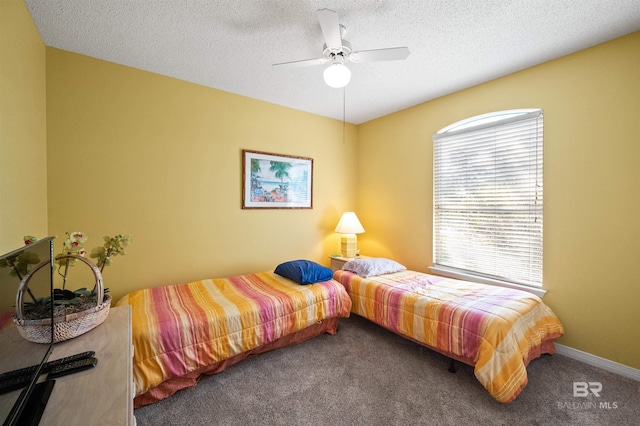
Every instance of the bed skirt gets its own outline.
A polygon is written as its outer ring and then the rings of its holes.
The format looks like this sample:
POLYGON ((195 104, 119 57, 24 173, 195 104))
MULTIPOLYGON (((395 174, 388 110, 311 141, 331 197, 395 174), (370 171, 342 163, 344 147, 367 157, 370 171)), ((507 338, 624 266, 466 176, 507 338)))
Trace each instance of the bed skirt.
POLYGON ((282 337, 267 344, 239 354, 192 372, 184 376, 173 378, 165 381, 156 387, 148 390, 146 393, 139 395, 134 398, 134 409, 157 402, 172 395, 179 390, 195 386, 203 374, 211 375, 220 372, 229 367, 248 357, 269 351, 305 341, 324 333, 328 333, 333 335, 337 333, 338 317, 326 319, 297 332, 282 337))
MULTIPOLYGON (((457 355, 453 353, 439 349, 419 341, 411 337, 393 330, 373 320, 357 314, 355 314, 401 337, 428 349, 438 353, 448 358, 465 364, 475 368, 476 360, 466 357, 457 355)), ((544 338, 540 344, 532 347, 530 349, 523 359, 524 367, 528 366, 531 361, 545 354, 552 355, 557 352, 553 341, 557 336, 544 338)), ((506 403, 513 401, 516 397, 521 392, 528 382, 528 378, 526 376, 524 381, 511 398, 506 403)))
MULTIPOLYGON (((467 357, 457 355, 450 352, 439 349, 419 341, 411 337, 393 330, 371 319, 358 314, 354 314, 362 318, 372 322, 388 331, 389 331, 403 338, 442 355, 453 360, 475 367, 475 360, 467 357)), ((525 366, 528 366, 530 362, 544 354, 552 355, 556 353, 556 349, 553 340, 557 337, 551 337, 542 340, 540 344, 531 348, 530 349, 527 355, 523 360, 525 366)))

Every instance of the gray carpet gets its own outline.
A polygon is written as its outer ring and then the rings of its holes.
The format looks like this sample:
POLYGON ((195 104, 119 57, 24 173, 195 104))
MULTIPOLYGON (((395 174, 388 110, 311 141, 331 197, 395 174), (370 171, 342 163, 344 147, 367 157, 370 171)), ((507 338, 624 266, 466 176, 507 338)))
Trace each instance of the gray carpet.
POLYGON ((457 363, 457 374, 448 373, 449 360, 445 357, 399 337, 353 314, 350 319, 341 319, 338 333, 333 336, 325 334, 303 343, 276 350, 247 359, 218 374, 202 378, 196 387, 180 391, 166 400, 134 410, 138 425, 447 425, 640 425, 640 383, 559 355, 546 355, 531 362, 528 368, 529 382, 521 394, 511 404, 502 404, 495 401, 474 377, 472 367, 457 363), (574 397, 574 382, 601 382, 600 396, 574 397))

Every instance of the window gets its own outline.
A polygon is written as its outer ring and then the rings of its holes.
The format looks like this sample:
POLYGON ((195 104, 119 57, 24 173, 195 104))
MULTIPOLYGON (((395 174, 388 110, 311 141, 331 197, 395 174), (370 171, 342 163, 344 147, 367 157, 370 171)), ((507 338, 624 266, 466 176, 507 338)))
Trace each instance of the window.
POLYGON ((431 269, 437 272, 465 278, 477 278, 511 284, 542 288, 543 142, 543 115, 540 109, 505 111, 481 115, 455 123, 442 129, 433 136, 434 146, 434 265, 431 269))

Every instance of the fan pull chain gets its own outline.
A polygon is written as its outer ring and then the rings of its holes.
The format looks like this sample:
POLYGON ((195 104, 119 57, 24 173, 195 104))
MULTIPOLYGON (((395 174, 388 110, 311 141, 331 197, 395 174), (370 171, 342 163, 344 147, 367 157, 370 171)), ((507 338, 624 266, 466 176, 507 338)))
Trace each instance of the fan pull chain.
POLYGON ((346 97, 345 92, 346 94, 346 87, 343 87, 343 145, 346 144, 346 97))

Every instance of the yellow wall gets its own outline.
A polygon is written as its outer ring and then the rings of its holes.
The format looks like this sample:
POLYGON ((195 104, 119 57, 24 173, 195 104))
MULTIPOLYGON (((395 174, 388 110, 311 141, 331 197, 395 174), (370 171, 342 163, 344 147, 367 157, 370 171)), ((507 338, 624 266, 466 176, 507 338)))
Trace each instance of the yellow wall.
POLYGON ((23 245, 22 237, 27 234, 47 235, 47 171, 46 148, 46 100, 45 47, 31 18, 26 7, 21 0, 1 0, 0 5, 0 253, 5 253, 23 245))
POLYGON ((282 260, 305 257, 327 264, 326 255, 338 251, 338 238, 332 231, 342 211, 356 210, 367 232, 358 238, 363 254, 394 257, 413 269, 426 271, 432 260, 432 133, 452 122, 488 111, 525 107, 542 107, 545 114, 545 219, 544 287, 549 291, 545 299, 565 323, 566 335, 560 343, 640 369, 640 280, 634 272, 640 256, 640 84, 640 32, 359 126, 348 125, 344 144, 340 122, 50 48, 45 49, 21 0, 2 0, 0 4, 0 246, 8 250, 19 245, 24 234, 46 235, 81 229, 90 235, 88 249, 99 244, 102 235, 129 232, 135 236, 128 255, 105 272, 105 280, 115 299, 136 288, 269 269, 282 260), (311 157, 315 160, 314 210, 241 210, 241 152, 242 148, 311 157))
POLYGON ((367 231, 359 240, 363 254, 393 256, 411 268, 426 271, 432 260, 432 135, 444 126, 465 118, 487 112, 517 108, 539 107, 544 110, 544 286, 548 293, 544 299, 564 322, 566 335, 558 343, 640 369, 640 280, 637 271, 640 256, 640 32, 628 36, 369 122, 359 126, 359 159, 358 214, 367 231))
POLYGON ((355 208, 355 189, 344 182, 356 182, 356 127, 348 124, 345 141, 342 122, 52 48, 47 48, 47 95, 49 166, 49 232, 62 237, 65 231, 82 230, 88 234, 87 249, 100 245, 102 236, 128 232, 135 238, 126 257, 114 259, 114 266, 105 269, 104 278, 115 300, 133 289, 271 269, 282 261, 305 258, 328 265, 328 255, 339 250, 338 235, 333 232, 342 211, 355 208), (241 210, 242 148, 314 158, 313 210, 241 210))

